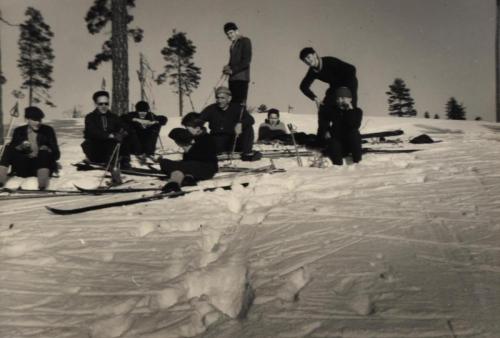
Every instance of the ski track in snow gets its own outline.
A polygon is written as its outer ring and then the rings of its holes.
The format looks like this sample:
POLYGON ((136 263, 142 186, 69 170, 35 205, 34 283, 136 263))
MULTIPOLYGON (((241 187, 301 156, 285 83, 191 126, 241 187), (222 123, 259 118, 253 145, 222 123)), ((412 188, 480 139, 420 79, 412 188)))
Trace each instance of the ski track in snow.
MULTIPOLYGON (((374 131, 401 127, 406 132, 403 139, 425 132, 442 142, 431 145, 407 146, 425 149, 411 154, 366 154, 360 164, 321 169, 298 166, 293 158, 274 160, 276 166, 287 168, 287 173, 237 178, 235 182, 251 180, 248 189, 235 185, 233 191, 195 192, 183 197, 68 216, 55 216, 45 211, 44 206, 71 207, 137 197, 150 193, 129 193, 117 196, 77 196, 1 201, 0 209, 0 337, 358 337, 499 337, 498 311, 500 305, 500 155, 496 125, 476 122, 386 118, 369 118, 365 124, 374 131)), ((74 184, 91 187, 100 182, 100 171, 76 172, 69 164, 78 161, 81 121, 76 125, 64 120, 58 133, 63 151, 61 178, 53 180, 51 188, 72 190, 74 184)), ((314 130, 315 116, 293 116, 294 122, 306 131, 314 130)), ((6 187, 36 188, 36 179, 13 180, 6 187)), ((155 179, 134 177, 136 187, 158 184, 155 179)), ((172 148, 166 137, 168 130, 162 130, 164 145, 172 148)), ((227 184, 228 178, 202 184, 227 184)), ((401 145, 381 145, 397 149, 401 145)), ((176 125, 174 118, 168 126, 176 125)))

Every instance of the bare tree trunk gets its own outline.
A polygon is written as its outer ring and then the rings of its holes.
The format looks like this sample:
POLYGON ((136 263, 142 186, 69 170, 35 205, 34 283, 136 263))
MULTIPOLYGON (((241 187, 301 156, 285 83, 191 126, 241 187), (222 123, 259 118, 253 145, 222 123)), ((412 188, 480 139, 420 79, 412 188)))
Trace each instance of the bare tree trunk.
POLYGON ((182 118, 183 114, 183 97, 182 82, 181 71, 181 67, 180 56, 178 62, 178 67, 177 71, 178 75, 178 84, 179 102, 179 113, 182 118))
POLYGON ((499 49, 500 45, 500 12, 499 14, 500 8, 500 0, 496 0, 496 29, 495 52, 496 74, 496 122, 500 122, 500 61, 499 63, 500 53, 499 49))
POLYGON ((118 115, 126 114, 128 112, 129 98, 129 85, 128 62, 127 15, 126 0, 111 0, 112 22, 112 82, 112 112, 118 115))

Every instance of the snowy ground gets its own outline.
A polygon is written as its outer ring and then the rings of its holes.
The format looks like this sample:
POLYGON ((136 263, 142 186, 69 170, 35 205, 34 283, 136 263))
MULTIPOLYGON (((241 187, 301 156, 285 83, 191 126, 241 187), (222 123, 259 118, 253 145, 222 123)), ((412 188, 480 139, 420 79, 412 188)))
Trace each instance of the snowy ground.
MULTIPOLYGON (((420 119, 364 117, 363 132, 403 128, 402 141, 425 132, 441 143, 418 146, 425 150, 409 154, 366 154, 361 164, 320 169, 298 166, 293 158, 275 160, 276 166, 288 169, 286 173, 238 179, 252 182, 251 187, 208 193, 193 193, 184 197, 69 216, 55 216, 44 210, 45 205, 68 207, 141 196, 141 193, 113 196, 60 197, 0 202, 0 337, 218 337, 500 337, 500 126, 493 123, 420 119)), ((73 182, 90 187, 99 183, 99 172, 76 172, 69 163, 80 161, 81 122, 57 121, 57 131, 63 154, 61 177, 52 181, 51 188, 72 189, 73 182)), ((300 130, 315 131, 314 115, 285 115, 282 119, 294 122, 300 130)), ((135 186, 161 185, 154 179, 136 179, 135 186)), ((22 187, 36 188, 36 180, 25 180, 22 187)), ((384 145, 385 148, 414 147, 406 142, 402 145, 384 145)), ((172 146, 163 130, 163 142, 166 149, 172 146)), ((169 129, 179 123, 174 117, 168 124, 169 129)), ((7 185, 13 187, 21 183, 14 179, 7 185)), ((204 185, 228 183, 222 179, 204 185)), ((269 164, 264 160, 254 165, 269 164)))

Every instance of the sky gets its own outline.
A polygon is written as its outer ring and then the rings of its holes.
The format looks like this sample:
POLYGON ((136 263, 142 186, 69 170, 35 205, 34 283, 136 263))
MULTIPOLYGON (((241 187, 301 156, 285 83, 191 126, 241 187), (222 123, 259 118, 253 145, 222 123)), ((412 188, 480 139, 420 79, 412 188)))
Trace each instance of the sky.
MULTIPOLYGON (((207 100, 213 101, 213 90, 229 57, 229 44, 222 27, 228 21, 236 22, 242 34, 251 38, 253 49, 248 105, 256 107, 263 104, 286 112, 291 105, 293 113, 316 113, 315 105, 297 89, 308 68, 297 58, 302 47, 313 46, 321 56, 334 56, 356 66, 359 83, 359 105, 366 115, 382 116, 388 114, 387 89, 397 76, 405 81, 415 102, 419 118, 427 111, 445 118, 445 104, 452 96, 465 106, 468 120, 479 117, 492 122, 495 118, 495 25, 496 5, 494 0, 256 0, 136 0, 136 6, 131 12, 134 17, 131 27, 138 26, 144 30, 144 40, 138 44, 129 42, 130 102, 134 103, 141 98, 136 72, 139 66, 139 53, 143 54, 158 75, 165 65, 161 52, 173 30, 185 32, 197 48, 194 61, 202 70, 200 87, 191 95, 195 110, 199 111, 207 100)), ((84 17, 94 0, 0 0, 1 15, 13 24, 26 20, 24 13, 28 6, 38 8, 54 33, 53 46, 55 53, 53 85, 50 91, 56 108, 42 106, 47 116, 58 117, 75 107, 89 113, 94 107, 91 98, 93 92, 100 89, 104 77, 109 90, 111 83, 111 64, 102 65, 98 71, 87 70, 87 64, 101 48, 102 42, 110 35, 110 25, 102 34, 92 35, 87 32, 84 17)), ((1 23, 0 30, 3 74, 8 79, 3 89, 3 108, 6 115, 15 102, 11 92, 20 87, 21 79, 17 66, 19 30, 1 23)), ((158 113, 170 116, 179 115, 178 98, 167 83, 160 85, 152 84, 148 94, 158 113)), ((326 88, 324 84, 316 82, 312 88, 321 98, 326 88)), ((186 98, 185 112, 193 110, 186 98)), ((25 99, 19 106, 26 107, 25 99)))

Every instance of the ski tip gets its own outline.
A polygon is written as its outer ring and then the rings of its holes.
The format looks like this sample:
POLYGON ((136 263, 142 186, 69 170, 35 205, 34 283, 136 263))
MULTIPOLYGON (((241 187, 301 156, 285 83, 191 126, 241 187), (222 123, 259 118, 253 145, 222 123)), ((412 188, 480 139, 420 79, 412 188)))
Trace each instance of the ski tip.
POLYGON ((49 211, 54 214, 63 215, 65 214, 63 210, 58 209, 47 206, 44 207, 49 211))

